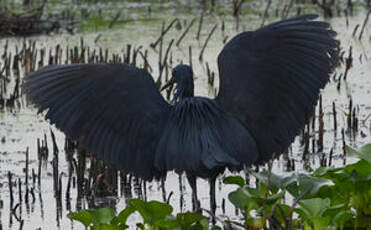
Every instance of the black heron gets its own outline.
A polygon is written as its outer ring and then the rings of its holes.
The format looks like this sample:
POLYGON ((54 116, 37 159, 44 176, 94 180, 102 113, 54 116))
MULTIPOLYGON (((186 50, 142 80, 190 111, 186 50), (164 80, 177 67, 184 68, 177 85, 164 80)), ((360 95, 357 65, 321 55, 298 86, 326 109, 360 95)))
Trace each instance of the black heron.
MULTIPOLYGON (((193 70, 187 65, 178 65, 173 70, 171 79, 163 88, 176 84, 173 103, 166 102, 157 88, 151 75, 143 70, 126 64, 71 64, 47 67, 31 74, 24 80, 23 89, 29 101, 35 104, 39 112, 47 111, 45 117, 70 138, 80 141, 89 152, 125 171, 147 180, 164 176, 167 171, 186 172, 188 179, 193 190, 193 199, 197 201, 195 189, 196 177, 211 178, 211 189, 214 189, 215 177, 226 168, 233 170, 241 170, 243 166, 262 163, 287 149, 312 114, 321 90, 329 80, 329 75, 337 65, 339 50, 339 42, 335 39, 336 33, 330 29, 328 23, 314 20, 317 15, 304 15, 270 24, 255 31, 241 33, 229 41, 218 56, 220 83, 219 92, 215 99, 194 96, 193 70)), ((214 200, 211 208, 216 209, 214 200)))

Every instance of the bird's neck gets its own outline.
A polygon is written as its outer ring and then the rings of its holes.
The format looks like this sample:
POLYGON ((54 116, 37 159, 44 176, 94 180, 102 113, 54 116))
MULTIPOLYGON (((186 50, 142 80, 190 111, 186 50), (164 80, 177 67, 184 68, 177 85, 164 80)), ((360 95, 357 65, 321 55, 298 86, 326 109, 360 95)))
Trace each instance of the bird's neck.
POLYGON ((192 80, 184 82, 181 82, 183 83, 177 85, 175 89, 174 98, 173 100, 176 102, 181 100, 185 98, 192 97, 194 96, 194 87, 193 78, 192 80))

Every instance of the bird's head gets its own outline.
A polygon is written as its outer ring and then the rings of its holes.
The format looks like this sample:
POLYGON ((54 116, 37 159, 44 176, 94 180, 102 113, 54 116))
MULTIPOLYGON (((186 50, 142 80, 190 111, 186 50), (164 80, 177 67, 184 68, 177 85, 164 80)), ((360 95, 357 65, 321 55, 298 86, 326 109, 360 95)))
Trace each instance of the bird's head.
POLYGON ((182 65, 178 65, 173 69, 172 73, 172 77, 161 89, 161 91, 173 86, 175 83, 176 85, 173 101, 177 101, 182 99, 186 97, 193 97, 194 95, 193 71, 190 66, 181 64, 182 65))

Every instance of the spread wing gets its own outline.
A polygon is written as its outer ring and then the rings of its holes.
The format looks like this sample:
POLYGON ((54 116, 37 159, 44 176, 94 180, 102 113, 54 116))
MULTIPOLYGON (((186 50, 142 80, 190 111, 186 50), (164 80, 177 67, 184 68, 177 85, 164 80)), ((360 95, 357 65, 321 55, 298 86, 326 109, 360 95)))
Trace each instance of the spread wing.
POLYGON ((95 154, 99 157, 125 171, 147 179, 159 176, 161 172, 156 171, 153 165, 154 156, 157 143, 171 107, 163 98, 157 89, 152 78, 147 72, 125 64, 73 64, 48 67, 33 73, 24 79, 23 89, 29 101, 35 104, 39 112, 47 111, 45 117, 58 128, 65 132, 68 137, 82 142, 87 150, 95 154))
POLYGON ((227 167, 231 170, 241 170, 244 165, 249 165, 253 163, 257 160, 258 154, 256 144, 249 131, 236 117, 223 110, 211 99, 199 97, 190 97, 182 100, 174 106, 170 114, 166 127, 160 140, 158 146, 155 159, 155 165, 162 170, 174 170, 178 172, 186 171, 188 174, 205 178, 209 178, 223 171, 227 167))
POLYGON ((270 159, 273 153, 279 154, 285 150, 304 126, 307 120, 311 116, 320 91, 329 80, 329 75, 333 70, 338 61, 339 42, 333 38, 337 34, 330 29, 328 23, 315 21, 316 15, 305 15, 271 24, 253 32, 241 33, 228 42, 218 57, 218 63, 220 78, 220 90, 216 100, 219 105, 239 118, 247 127, 256 140, 260 155, 258 161, 264 161, 270 159))

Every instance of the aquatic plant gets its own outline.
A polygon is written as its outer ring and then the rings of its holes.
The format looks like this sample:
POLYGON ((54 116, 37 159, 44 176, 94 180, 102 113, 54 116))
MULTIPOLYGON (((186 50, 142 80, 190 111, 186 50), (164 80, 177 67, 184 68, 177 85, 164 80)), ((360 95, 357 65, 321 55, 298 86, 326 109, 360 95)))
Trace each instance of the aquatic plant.
MULTIPOLYGON (((346 152, 349 156, 359 158, 357 162, 340 167, 320 167, 311 174, 295 173, 282 176, 269 171, 264 171, 257 173, 251 172, 256 178, 258 182, 257 187, 252 187, 246 184, 244 179, 239 176, 231 176, 224 179, 225 184, 238 185, 237 189, 228 194, 229 201, 243 214, 243 221, 219 220, 223 226, 234 225, 248 229, 261 229, 265 228, 282 229, 323 229, 328 227, 343 228, 365 228, 371 226, 371 144, 367 144, 357 150, 346 145, 346 152), (292 202, 287 202, 288 197, 294 198, 292 202)), ((97 210, 85 210, 68 214, 69 218, 83 223, 86 229, 97 230, 113 229, 118 230, 130 228, 126 223, 130 215, 138 211, 144 221, 135 225, 140 229, 179 229, 183 230, 194 229, 210 229, 211 224, 206 216, 196 213, 189 212, 172 215, 173 209, 171 205, 155 201, 148 202, 138 199, 131 199, 128 203, 128 207, 122 210, 116 217, 113 210, 105 208, 97 210)), ((220 226, 213 225, 212 229, 220 229, 220 226)))
MULTIPOLYGON (((109 208, 102 208, 98 210, 85 210, 78 212, 74 212, 67 214, 70 219, 78 221, 84 225, 86 229, 97 230, 120 230, 130 228, 126 223, 129 216, 137 211, 142 218, 142 222, 136 224, 136 227, 143 230, 145 229, 152 230, 168 230, 172 229, 189 230, 205 230, 209 229, 209 222, 206 217, 201 215, 201 214, 189 212, 183 213, 179 213, 175 216, 172 216, 173 209, 171 205, 156 201, 145 201, 138 199, 131 199, 128 203, 128 207, 122 210, 116 217, 113 210, 109 208)), ((212 228, 216 230, 220 228, 216 227, 212 228)))

